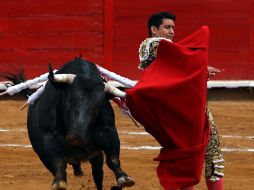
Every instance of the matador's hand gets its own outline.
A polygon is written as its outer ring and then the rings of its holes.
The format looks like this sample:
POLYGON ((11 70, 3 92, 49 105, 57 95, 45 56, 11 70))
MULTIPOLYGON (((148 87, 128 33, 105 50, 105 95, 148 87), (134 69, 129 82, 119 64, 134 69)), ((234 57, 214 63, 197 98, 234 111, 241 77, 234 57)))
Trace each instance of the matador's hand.
POLYGON ((221 70, 210 66, 208 66, 208 79, 210 79, 210 78, 215 76, 217 73, 221 72, 221 70))

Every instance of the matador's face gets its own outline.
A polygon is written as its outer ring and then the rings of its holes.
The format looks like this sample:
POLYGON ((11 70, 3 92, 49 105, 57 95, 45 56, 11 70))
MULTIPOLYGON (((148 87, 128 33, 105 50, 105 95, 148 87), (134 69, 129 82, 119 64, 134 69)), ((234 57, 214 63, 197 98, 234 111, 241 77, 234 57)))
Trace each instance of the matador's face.
POLYGON ((156 26, 152 26, 151 28, 152 36, 155 37, 163 37, 168 39, 173 40, 174 35, 174 31, 175 25, 173 20, 171 19, 164 18, 161 25, 160 25, 158 29, 156 26))

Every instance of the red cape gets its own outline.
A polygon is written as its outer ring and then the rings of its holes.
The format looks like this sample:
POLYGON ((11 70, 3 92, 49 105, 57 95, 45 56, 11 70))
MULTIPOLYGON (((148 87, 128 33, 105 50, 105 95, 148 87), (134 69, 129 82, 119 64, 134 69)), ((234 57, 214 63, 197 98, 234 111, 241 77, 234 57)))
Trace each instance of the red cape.
POLYGON ((197 31, 183 40, 177 43, 169 42, 165 40, 161 40, 157 52, 157 57, 149 67, 144 72, 141 78, 134 88, 127 90, 127 105, 135 119, 144 126, 146 131, 152 135, 160 144, 162 148, 159 155, 155 160, 160 161, 157 172, 161 184, 166 190, 183 188, 197 184, 200 180, 204 159, 204 155, 209 133, 209 128, 206 115, 207 69, 208 58, 207 56, 209 33, 208 27, 204 26, 197 31))

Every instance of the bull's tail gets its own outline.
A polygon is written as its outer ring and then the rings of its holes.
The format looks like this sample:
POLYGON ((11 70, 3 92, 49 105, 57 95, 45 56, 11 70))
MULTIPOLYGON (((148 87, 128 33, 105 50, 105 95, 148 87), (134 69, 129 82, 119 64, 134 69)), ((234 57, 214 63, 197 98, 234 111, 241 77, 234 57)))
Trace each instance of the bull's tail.
MULTIPOLYGON (((7 83, 5 84, 7 88, 11 86, 16 85, 20 83, 25 82, 26 80, 25 74, 23 69, 22 69, 16 73, 7 72, 5 73, 0 74, 0 76, 8 80, 9 81, 13 82, 11 83, 7 83)), ((22 94, 27 100, 28 98, 32 93, 32 90, 30 89, 25 89, 20 92, 20 94, 22 94)))

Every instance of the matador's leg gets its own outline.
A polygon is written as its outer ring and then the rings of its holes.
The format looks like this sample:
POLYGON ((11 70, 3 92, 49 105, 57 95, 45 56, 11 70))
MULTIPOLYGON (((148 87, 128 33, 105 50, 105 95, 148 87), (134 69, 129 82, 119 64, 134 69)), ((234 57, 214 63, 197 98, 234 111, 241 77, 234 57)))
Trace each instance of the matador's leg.
POLYGON ((213 116, 210 110, 207 110, 208 117, 210 125, 210 136, 208 144, 206 148, 205 159, 205 171, 206 183, 209 190, 222 190, 223 188, 223 182, 222 178, 224 175, 224 161, 223 156, 221 151, 220 142, 215 122, 214 121, 213 116))

